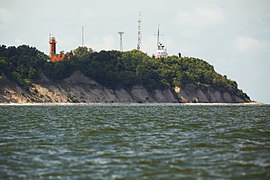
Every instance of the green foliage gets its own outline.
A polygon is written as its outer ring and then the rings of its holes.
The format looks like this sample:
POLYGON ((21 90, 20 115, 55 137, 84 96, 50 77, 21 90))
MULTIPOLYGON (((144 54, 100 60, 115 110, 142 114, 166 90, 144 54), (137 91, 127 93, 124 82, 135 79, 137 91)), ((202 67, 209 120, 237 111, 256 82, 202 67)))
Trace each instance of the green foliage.
POLYGON ((89 57, 93 52, 94 51, 90 48, 88 48, 84 46, 83 47, 79 47, 73 51, 74 57, 78 58, 79 59, 85 59, 89 57))
POLYGON ((113 51, 105 51, 95 52, 91 49, 86 47, 80 47, 67 54, 73 55, 72 60, 66 60, 54 63, 47 62, 48 57, 43 53, 31 47, 23 45, 18 47, 12 47, 0 46, 0 73, 5 73, 8 77, 25 86, 31 85, 31 82, 39 79, 41 73, 43 73, 50 79, 54 81, 58 81, 68 77, 76 70, 81 71, 84 75, 93 79, 106 87, 114 89, 119 88, 124 88, 129 89, 136 85, 142 85, 149 90, 158 89, 164 89, 179 86, 184 86, 187 84, 192 83, 202 88, 212 87, 224 92, 227 91, 249 101, 249 97, 239 89, 237 83, 217 73, 212 66, 205 61, 197 58, 183 57, 172 56, 164 59, 155 59, 140 51, 134 50, 125 52, 113 51))
POLYGON ((0 56, 0 76, 3 72, 5 68, 6 70, 7 62, 7 61, 5 57, 0 56))
POLYGON ((47 56, 43 53, 39 51, 34 48, 24 45, 17 47, 11 47, 1 46, 0 49, 0 63, 1 73, 5 73, 7 77, 14 80, 16 82, 21 85, 26 86, 30 85, 32 81, 39 79, 40 72, 40 68, 43 67, 45 62, 46 62, 47 56))
POLYGON ((49 79, 57 81, 57 80, 61 80, 68 77, 73 73, 74 69, 74 68, 70 61, 65 60, 63 61, 59 61, 54 63, 50 62, 46 63, 44 66, 43 71, 44 73, 49 79))

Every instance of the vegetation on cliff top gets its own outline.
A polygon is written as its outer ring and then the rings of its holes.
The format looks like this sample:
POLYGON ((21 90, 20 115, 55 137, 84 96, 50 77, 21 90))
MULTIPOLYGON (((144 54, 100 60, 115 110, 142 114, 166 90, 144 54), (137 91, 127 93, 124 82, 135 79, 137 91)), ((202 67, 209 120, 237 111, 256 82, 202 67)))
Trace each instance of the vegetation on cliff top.
POLYGON ((59 81, 70 76, 74 71, 79 70, 86 76, 109 88, 115 89, 120 87, 128 89, 136 85, 142 85, 150 90, 157 89, 164 89, 177 86, 183 86, 189 83, 192 83, 203 89, 208 87, 212 87, 224 92, 227 91, 244 99, 249 101, 249 97, 239 89, 237 83, 215 72, 214 67, 203 60, 195 58, 173 56, 163 59, 155 59, 142 52, 135 50, 125 52, 113 51, 104 51, 96 52, 86 47, 80 47, 69 53, 73 54, 72 61, 64 60, 56 63, 48 62, 49 57, 35 48, 24 45, 17 47, 7 47, 3 45, 0 48, 0 75, 4 74, 10 79, 27 88, 31 83, 40 79, 42 72, 50 79, 54 81, 59 81))

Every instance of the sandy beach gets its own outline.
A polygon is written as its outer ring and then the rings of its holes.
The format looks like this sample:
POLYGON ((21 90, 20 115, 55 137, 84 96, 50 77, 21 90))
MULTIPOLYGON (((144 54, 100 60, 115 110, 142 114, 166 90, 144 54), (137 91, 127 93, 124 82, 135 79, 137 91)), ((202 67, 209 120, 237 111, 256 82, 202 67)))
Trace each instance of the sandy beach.
POLYGON ((0 103, 0 106, 108 106, 124 106, 122 105, 132 106, 175 106, 187 105, 190 106, 240 106, 259 105, 270 105, 270 104, 266 104, 261 102, 257 102, 253 101, 255 102, 245 103, 0 103))

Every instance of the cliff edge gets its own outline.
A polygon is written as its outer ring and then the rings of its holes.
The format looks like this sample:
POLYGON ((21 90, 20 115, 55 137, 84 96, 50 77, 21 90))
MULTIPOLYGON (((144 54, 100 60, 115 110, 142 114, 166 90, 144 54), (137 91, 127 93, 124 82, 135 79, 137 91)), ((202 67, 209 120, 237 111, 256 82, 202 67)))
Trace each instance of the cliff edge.
POLYGON ((227 92, 221 92, 218 90, 211 87, 202 89, 191 83, 183 87, 178 87, 177 90, 168 88, 164 90, 158 89, 150 91, 145 88, 145 87, 137 85, 128 90, 121 88, 115 90, 106 88, 95 81, 85 76, 79 71, 75 71, 71 76, 61 81, 51 81, 43 74, 40 80, 30 85, 28 89, 23 88, 14 82, 9 80, 4 75, 0 80, 0 103, 74 103, 240 103, 249 102, 227 92))

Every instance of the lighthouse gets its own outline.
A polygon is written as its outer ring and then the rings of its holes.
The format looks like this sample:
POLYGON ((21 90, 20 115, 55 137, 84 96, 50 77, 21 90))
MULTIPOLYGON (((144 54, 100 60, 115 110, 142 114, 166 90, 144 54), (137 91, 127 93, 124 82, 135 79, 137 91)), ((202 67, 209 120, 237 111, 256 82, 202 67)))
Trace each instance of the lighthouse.
POLYGON ((50 41, 49 39, 50 47, 50 56, 52 56, 56 54, 56 41, 54 36, 52 35, 50 35, 50 41))
POLYGON ((65 55, 61 54, 56 54, 56 40, 54 36, 50 34, 49 42, 50 46, 50 54, 51 62, 55 62, 63 60, 65 57, 65 55))

